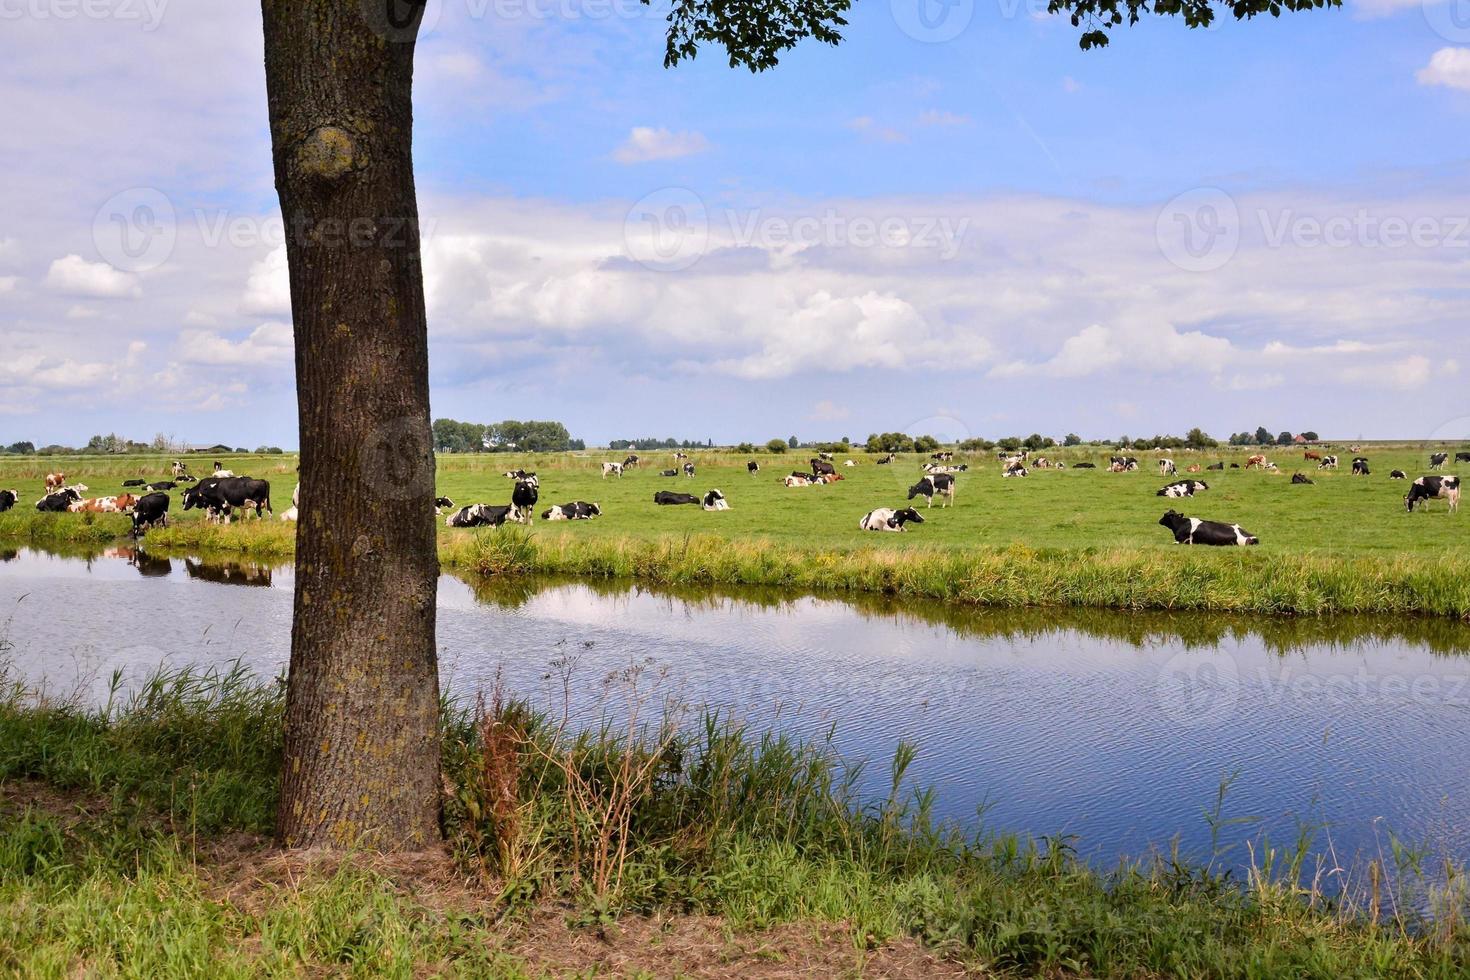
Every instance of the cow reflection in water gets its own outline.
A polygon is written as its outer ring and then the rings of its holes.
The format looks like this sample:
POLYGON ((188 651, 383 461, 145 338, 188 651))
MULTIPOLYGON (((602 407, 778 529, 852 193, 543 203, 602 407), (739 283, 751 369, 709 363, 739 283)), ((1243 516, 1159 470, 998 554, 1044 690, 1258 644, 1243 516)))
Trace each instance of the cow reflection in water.
POLYGON ((173 573, 172 561, 167 557, 150 556, 141 548, 122 546, 106 548, 102 553, 102 557, 123 559, 145 577, 165 577, 173 573))
POLYGON ((223 584, 270 587, 272 583, 272 569, 268 566, 233 561, 213 562, 204 562, 198 559, 186 557, 184 563, 189 578, 223 584))

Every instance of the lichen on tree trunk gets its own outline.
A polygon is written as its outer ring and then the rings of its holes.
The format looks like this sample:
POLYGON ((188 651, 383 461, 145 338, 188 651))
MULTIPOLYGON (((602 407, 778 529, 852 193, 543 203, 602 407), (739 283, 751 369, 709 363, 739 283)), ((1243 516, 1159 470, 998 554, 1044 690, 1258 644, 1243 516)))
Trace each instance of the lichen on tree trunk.
POLYGON ((414 38, 423 7, 412 0, 262 0, 269 111, 276 184, 285 224, 294 328, 301 455, 301 499, 278 837, 290 847, 419 849, 438 839, 438 681, 434 634, 437 579, 425 316, 411 149, 411 90, 414 38))

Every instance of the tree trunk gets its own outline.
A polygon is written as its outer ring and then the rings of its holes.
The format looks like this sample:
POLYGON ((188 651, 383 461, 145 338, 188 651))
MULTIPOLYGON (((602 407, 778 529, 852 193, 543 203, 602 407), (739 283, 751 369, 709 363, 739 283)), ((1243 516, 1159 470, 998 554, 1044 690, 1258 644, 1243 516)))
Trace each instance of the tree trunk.
POLYGON ((429 421, 426 325, 411 152, 411 66, 423 0, 262 0, 269 109, 276 186, 286 227, 298 394, 301 498, 278 838, 290 847, 418 849, 438 840, 439 761, 435 602, 438 569, 433 511, 434 467, 429 421))

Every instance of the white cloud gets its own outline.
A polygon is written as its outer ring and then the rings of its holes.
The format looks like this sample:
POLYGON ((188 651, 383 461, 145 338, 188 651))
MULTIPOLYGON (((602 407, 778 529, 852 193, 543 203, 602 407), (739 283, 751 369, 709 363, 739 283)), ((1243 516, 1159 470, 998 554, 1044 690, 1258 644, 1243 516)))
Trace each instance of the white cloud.
POLYGON ((896 129, 879 125, 871 116, 860 116, 852 119, 846 124, 848 128, 860 134, 865 139, 888 143, 899 143, 906 142, 908 138, 906 134, 896 129))
POLYGON ((631 164, 679 158, 704 152, 710 148, 704 135, 696 131, 672 132, 666 128, 634 127, 627 138, 613 153, 613 159, 622 164, 631 164))
POLYGON ((100 298, 137 298, 142 292, 136 276, 118 270, 104 262, 89 262, 74 253, 52 261, 44 282, 49 289, 66 295, 100 298))
POLYGON ((189 329, 180 333, 178 347, 178 357, 181 362, 208 365, 247 366, 280 365, 291 361, 294 347, 291 326, 282 323, 268 322, 257 327, 242 340, 232 341, 212 331, 189 329))
POLYGON ((286 248, 281 244, 251 266, 240 308, 243 313, 274 315, 289 315, 291 311, 289 277, 286 248))
POLYGON ((1416 78, 1421 85, 1440 86, 1462 90, 1470 90, 1470 48, 1445 47, 1435 52, 1427 66, 1416 73, 1416 78))
POLYGON ((816 403, 807 417, 808 421, 819 421, 830 422, 847 420, 851 415, 851 410, 845 406, 838 404, 831 400, 825 399, 816 403))
POLYGON ((1081 83, 1071 76, 1063 76, 1061 83, 1062 90, 1068 94, 1074 94, 1080 92, 1083 87, 1081 83))
POLYGON ((972 121, 969 116, 955 113, 945 110, 929 109, 920 113, 917 121, 920 126, 936 126, 949 127, 969 125, 972 121))

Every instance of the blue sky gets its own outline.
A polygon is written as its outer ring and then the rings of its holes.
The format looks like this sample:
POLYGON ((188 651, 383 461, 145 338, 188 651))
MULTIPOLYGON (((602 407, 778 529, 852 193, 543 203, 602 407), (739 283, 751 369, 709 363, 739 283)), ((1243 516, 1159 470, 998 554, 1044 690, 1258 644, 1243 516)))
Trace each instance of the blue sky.
MULTIPOLYGON (((729 68, 715 50, 670 72, 662 67, 662 13, 617 0, 514 0, 435 0, 418 53, 416 161, 424 220, 434 414, 470 419, 557 418, 591 442, 646 434, 733 441, 791 435, 819 439, 897 429, 949 436, 1079 432, 1095 438, 1188 429, 1309 428, 1340 437, 1470 437, 1463 373, 1470 360, 1470 26, 1468 0, 1348 0, 1347 8, 1191 31, 1172 19, 1116 31, 1109 49, 1082 53, 1072 26, 1012 0, 958 2, 917 29, 915 0, 858 0, 843 46, 804 45, 763 76, 729 68)), ((246 445, 295 443, 291 340, 269 158, 258 13, 249 3, 101 0, 83 17, 65 0, 0 0, 0 94, 15 111, 0 149, 0 316, 11 358, 0 366, 0 441, 80 442, 96 431, 246 445), (148 255, 118 251, 128 219, 152 219, 148 255)))

